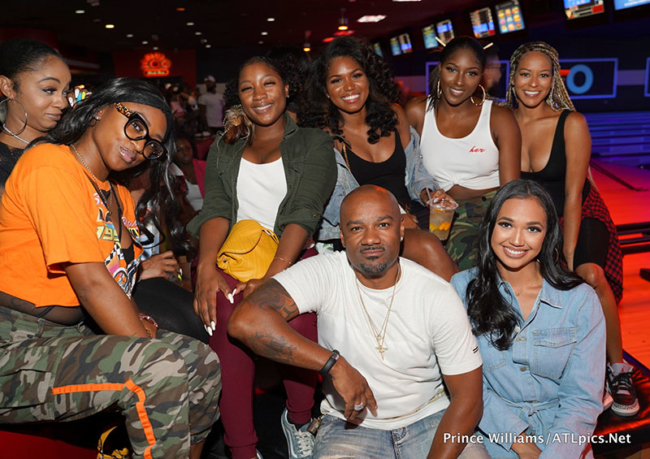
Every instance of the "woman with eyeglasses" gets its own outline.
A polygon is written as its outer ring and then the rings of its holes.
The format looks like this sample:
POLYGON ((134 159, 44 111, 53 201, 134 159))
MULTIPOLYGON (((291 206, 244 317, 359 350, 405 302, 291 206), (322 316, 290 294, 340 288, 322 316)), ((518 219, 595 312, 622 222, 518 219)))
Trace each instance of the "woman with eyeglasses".
POLYGON ((199 457, 205 440, 218 416, 216 405, 220 390, 220 369, 217 355, 199 341, 158 329, 154 319, 140 312, 131 296, 141 252, 136 209, 127 189, 118 182, 148 172, 155 201, 175 152, 171 112, 162 95, 147 83, 130 79, 115 79, 96 89, 92 96, 67 113, 47 138, 25 152, 8 178, 0 207, 0 341, 2 364, 0 368, 0 423, 11 424, 45 421, 65 421, 83 418, 100 411, 116 408, 123 413, 135 457, 199 457))
POLYGON ((4 185, 15 165, 29 143, 35 139, 46 134, 55 127, 68 105, 67 94, 70 88, 71 76, 70 70, 57 51, 46 44, 32 39, 17 38, 4 42, 0 47, 0 90, 2 97, 0 101, 0 118, 2 125, 0 132, 0 197, 4 191, 4 185))

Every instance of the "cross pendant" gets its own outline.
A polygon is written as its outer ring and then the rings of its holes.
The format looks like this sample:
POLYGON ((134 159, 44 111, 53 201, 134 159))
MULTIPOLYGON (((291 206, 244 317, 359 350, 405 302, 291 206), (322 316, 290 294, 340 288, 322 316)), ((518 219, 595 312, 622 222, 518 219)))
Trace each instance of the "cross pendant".
POLYGON ((381 356, 382 362, 384 359, 384 354, 387 350, 387 348, 382 345, 379 345, 379 346, 375 348, 378 350, 381 356))

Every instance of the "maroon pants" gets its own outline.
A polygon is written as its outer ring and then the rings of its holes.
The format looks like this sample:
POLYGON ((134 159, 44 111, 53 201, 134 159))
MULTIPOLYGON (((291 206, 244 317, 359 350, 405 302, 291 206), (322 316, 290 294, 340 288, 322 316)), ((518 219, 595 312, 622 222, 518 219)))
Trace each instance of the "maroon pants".
MULTIPOLYGON (((242 294, 234 295, 234 305, 227 300, 222 293, 217 293, 217 320, 216 329, 210 339, 210 346, 219 356, 221 362, 222 390, 220 405, 221 419, 225 430, 224 441, 231 451, 233 459, 249 459, 256 456, 256 446, 258 439, 253 424, 253 405, 255 366, 252 353, 242 344, 227 335, 227 322, 236 305, 244 298, 242 294)), ((278 365, 287 395, 286 406, 291 420, 297 424, 310 422, 318 373, 287 365, 278 365)), ((302 335, 313 341, 317 341, 316 315, 312 313, 299 315, 288 324, 302 335)), ((235 279, 220 271, 232 291, 239 282, 235 279)), ((315 249, 309 249, 302 258, 316 255, 315 249)))

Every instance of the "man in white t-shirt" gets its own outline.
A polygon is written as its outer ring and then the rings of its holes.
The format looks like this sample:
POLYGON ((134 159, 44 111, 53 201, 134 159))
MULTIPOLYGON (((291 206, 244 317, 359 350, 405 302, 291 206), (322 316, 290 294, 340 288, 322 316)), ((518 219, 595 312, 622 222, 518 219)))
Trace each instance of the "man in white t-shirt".
MULTIPOLYGON (((398 257, 404 229, 397 200, 387 190, 372 186, 362 186, 348 195, 341 206, 341 239, 346 251, 306 259, 278 275, 259 288, 234 311, 229 322, 228 332, 259 354, 280 362, 320 371, 324 376, 323 421, 316 438, 313 457, 434 458, 458 457, 480 418, 482 411, 482 361, 462 302, 451 285, 416 263, 398 257), (306 311, 318 313, 318 345, 293 332, 286 322, 306 311), (449 397, 443 388, 443 378, 449 392, 449 397)), ((473 455, 469 448, 463 456, 473 455)))
POLYGON ((204 79, 207 92, 199 96, 198 102, 200 117, 204 126, 207 126, 212 134, 216 134, 219 130, 223 128, 223 110, 225 101, 222 95, 216 91, 216 82, 214 77, 210 75, 204 79))

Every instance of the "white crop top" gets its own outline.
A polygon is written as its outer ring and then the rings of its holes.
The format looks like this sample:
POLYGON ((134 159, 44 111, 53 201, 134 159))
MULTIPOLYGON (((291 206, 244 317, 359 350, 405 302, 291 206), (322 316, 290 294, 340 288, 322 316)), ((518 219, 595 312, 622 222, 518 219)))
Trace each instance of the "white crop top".
POLYGON ((434 110, 430 108, 430 100, 427 104, 422 132, 420 147, 424 165, 427 171, 446 192, 455 185, 477 190, 494 188, 499 186, 499 151, 492 138, 490 126, 490 118, 492 106, 492 101, 486 99, 483 104, 479 119, 473 131, 466 137, 457 139, 445 137, 439 131, 437 127, 434 110))
POLYGON ((256 164, 242 158, 237 181, 237 195, 238 201, 237 222, 246 219, 256 220, 267 229, 274 230, 275 223, 280 205, 287 193, 287 183, 282 158, 270 163, 256 164))

